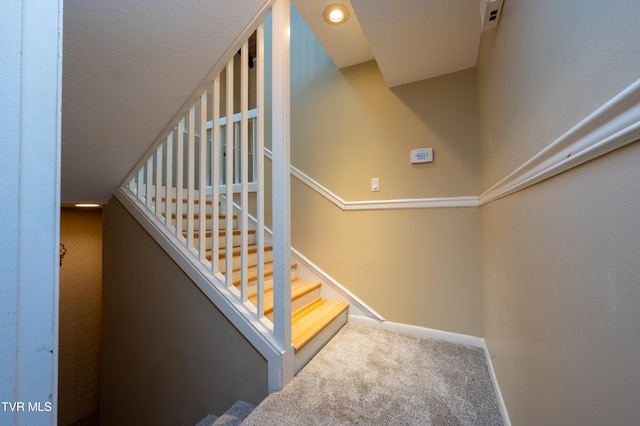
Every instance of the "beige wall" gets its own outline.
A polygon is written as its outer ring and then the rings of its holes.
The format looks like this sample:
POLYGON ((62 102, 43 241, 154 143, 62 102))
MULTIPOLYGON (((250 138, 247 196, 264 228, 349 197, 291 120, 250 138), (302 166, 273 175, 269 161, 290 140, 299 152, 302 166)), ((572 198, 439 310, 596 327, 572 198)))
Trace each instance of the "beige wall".
MULTIPOLYGON (((467 70, 443 77, 391 89, 387 88, 374 61, 342 70, 336 69, 313 35, 294 12, 292 16, 292 105, 291 156, 293 165, 347 201, 389 199, 444 197, 478 195, 476 70, 467 70), (410 148, 433 147, 435 162, 414 166, 409 163, 410 148), (370 192, 370 180, 373 176, 380 178, 381 192, 370 192)), ((429 209, 353 212, 343 212, 292 177, 292 245, 389 320, 478 336, 482 335, 480 279, 480 235, 478 209, 429 209)))
POLYGON ((449 209, 419 209, 358 212, 344 212, 299 182, 292 180, 292 226, 293 246, 331 275, 388 320, 403 323, 478 336, 482 336, 480 272, 480 238, 478 209, 471 208, 449 209))
POLYGON ((112 200, 104 209, 103 343, 101 377, 101 425, 139 424, 168 425, 194 425, 208 413, 219 415, 239 399, 258 404, 267 394, 267 363, 260 355, 116 200, 112 200))
POLYGON ((637 143, 539 185, 483 207, 485 337, 513 425, 627 425, 636 424, 640 418, 640 367, 637 362, 640 351, 640 208, 640 144, 637 143))
MULTIPOLYGON (((640 414, 638 354, 640 350, 640 184, 640 146, 635 143, 535 186, 482 207, 484 333, 496 373, 513 425, 568 425, 637 424, 640 414)), ((481 188, 488 188, 640 76, 640 11, 636 1, 596 2, 567 2, 508 0, 498 30, 483 35, 478 73, 479 77, 481 188)))
POLYGON ((99 407, 99 389, 101 306, 102 266, 102 209, 83 210, 68 208, 62 208, 60 220, 60 240, 67 250, 60 272, 59 337, 59 370, 58 385, 59 391, 58 424, 67 425, 78 419, 97 412, 99 407))
POLYGON ((547 0, 507 0, 498 29, 483 34, 478 65, 479 87, 481 186, 484 190, 523 163, 638 78, 640 66, 638 24, 640 17, 640 9, 636 0, 617 0, 605 3, 593 0, 575 2, 547 0))

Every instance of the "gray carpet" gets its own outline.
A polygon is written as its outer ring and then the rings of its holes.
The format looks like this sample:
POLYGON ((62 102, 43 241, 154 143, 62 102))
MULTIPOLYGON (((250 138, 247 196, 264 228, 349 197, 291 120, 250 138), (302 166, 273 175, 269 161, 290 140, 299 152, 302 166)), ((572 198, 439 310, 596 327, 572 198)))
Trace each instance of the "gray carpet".
POLYGON ((255 405, 249 403, 244 401, 237 401, 223 414, 220 417, 210 414, 196 424, 195 426, 239 426, 245 418, 255 409, 255 405))
POLYGON ((243 421, 242 426, 294 425, 503 425, 495 393, 482 349, 436 340, 415 337, 361 325, 348 324, 282 391, 270 395, 243 421))

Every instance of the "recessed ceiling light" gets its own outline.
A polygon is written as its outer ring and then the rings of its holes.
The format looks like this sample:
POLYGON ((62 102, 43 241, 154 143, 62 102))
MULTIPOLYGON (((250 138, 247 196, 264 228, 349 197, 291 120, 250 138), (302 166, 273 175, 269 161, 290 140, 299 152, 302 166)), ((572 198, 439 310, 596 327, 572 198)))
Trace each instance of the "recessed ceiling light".
POLYGON ((334 25, 338 25, 344 23, 348 18, 349 14, 349 10, 345 5, 341 4, 333 4, 324 9, 324 18, 327 23, 334 25))
POLYGON ((75 207, 82 208, 97 208, 101 207, 101 204, 93 203, 77 203, 76 202, 75 207))

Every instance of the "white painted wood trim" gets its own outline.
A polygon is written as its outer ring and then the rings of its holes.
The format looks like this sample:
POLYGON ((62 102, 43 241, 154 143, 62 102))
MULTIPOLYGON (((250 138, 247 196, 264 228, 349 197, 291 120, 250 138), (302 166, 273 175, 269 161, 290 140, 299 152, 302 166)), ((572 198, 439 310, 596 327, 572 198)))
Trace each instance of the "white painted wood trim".
MULTIPOLYGON (((316 181, 294 166, 290 165, 292 175, 338 207, 344 211, 383 210, 412 209, 439 208, 451 208, 478 207, 478 196, 445 197, 437 198, 402 199, 378 200, 346 201, 336 194, 316 181)), ((272 158, 272 152, 265 148, 265 156, 270 159, 272 158)))
MULTIPOLYGON (((265 56, 264 49, 264 22, 258 26, 256 33, 257 50, 256 101, 257 110, 263 112, 257 116, 256 143, 256 152, 260 153, 264 151, 265 130, 265 93, 265 67, 264 60, 265 56)), ((264 229, 265 200, 264 159, 264 155, 256 155, 256 167, 254 177, 257 183, 256 206, 256 217, 254 220, 257 230, 264 229)), ((256 286, 258 294, 264 294, 264 249, 265 243, 264 232, 257 232, 256 238, 257 250, 257 279, 256 286)), ((264 318, 264 298, 257 298, 257 315, 259 319, 264 318)))
MULTIPOLYGON (((272 135, 273 161, 272 173, 273 247, 273 297, 274 337, 285 352, 293 352, 291 336, 291 278, 290 179, 289 167, 290 161, 290 0, 277 0, 273 6, 272 15, 272 135)), ((294 365, 284 365, 283 376, 283 386, 294 376, 294 365)))
MULTIPOLYGON (((225 205, 225 236, 226 240, 225 245, 225 271, 231 272, 225 275, 226 279, 226 284, 228 288, 233 288, 233 259, 233 223, 232 219, 233 213, 232 203, 228 202, 225 205)), ((225 158, 225 185, 227 194, 233 193, 234 179, 234 144, 235 126, 225 126, 225 141, 226 145, 225 158)), ((225 106, 228 121, 233 116, 234 102, 234 61, 232 58, 227 65, 226 70, 226 87, 225 91, 226 97, 225 106)), ((227 199, 232 200, 233 196, 227 199)))
POLYGON ((58 375, 59 262, 62 62, 62 1, 43 2, 28 0, 0 2, 0 11, 3 21, 0 31, 0 48, 2 52, 0 110, 3 123, 3 136, 0 160, 0 233, 0 270, 2 274, 0 289, 0 401, 11 403, 24 402, 24 411, 0 410, 0 424, 22 424, 57 425, 58 375), (39 403, 44 412, 29 411, 28 402, 39 403))
POLYGON ((353 315, 349 315, 349 322, 368 326, 381 328, 387 330, 407 334, 413 336, 447 341, 453 343, 461 344, 485 349, 485 343, 483 338, 467 335, 422 327, 407 324, 397 323, 385 320, 381 321, 369 318, 353 315))
POLYGON ((537 154, 481 194, 479 198, 479 204, 484 205, 498 199, 522 190, 586 162, 629 144, 640 140, 640 80, 638 80, 599 108, 537 154))
POLYGON ((489 352, 486 344, 486 340, 483 339, 483 347, 486 361, 496 396, 501 415, 505 426, 511 426, 510 420, 504 399, 497 379, 489 352))
POLYGON ((478 197, 474 196, 462 196, 460 197, 426 198, 422 199, 407 199, 385 200, 351 201, 346 201, 343 210, 348 211, 377 210, 419 209, 436 208, 450 208, 473 207, 478 207, 478 197))
MULTIPOLYGON (((248 73, 248 68, 246 65, 241 67, 241 82, 240 86, 241 100, 241 109, 240 128, 241 146, 240 150, 241 158, 241 204, 243 207, 240 213, 241 247, 241 283, 240 287, 241 299, 244 304, 248 299, 248 212, 248 182, 249 178, 248 163, 249 152, 248 115, 248 94, 249 90, 248 73)), ((241 52, 241 64, 248 64, 248 40, 243 45, 241 52)), ((264 293, 256 293, 258 299, 264 298, 264 293)))
MULTIPOLYGON (((218 201, 220 198, 220 174, 218 169, 213 166, 219 162, 219 156, 221 152, 221 140, 219 124, 216 122, 213 127, 212 136, 211 162, 210 179, 212 185, 211 189, 212 195, 212 218, 217 218, 220 214, 220 207, 218 201)), ((212 117, 218 117, 220 113, 220 77, 217 75, 212 84, 212 117)), ((219 256, 220 246, 218 238, 212 238, 212 273, 215 274, 220 271, 219 262, 219 256)), ((219 220, 212 220, 212 236, 219 235, 219 220)))
POLYGON ((386 320, 377 312, 327 273, 320 268, 292 246, 291 250, 294 258, 298 264, 298 278, 305 279, 303 269, 308 269, 310 273, 325 285, 331 288, 334 292, 338 293, 339 297, 350 304, 349 310, 353 314, 353 308, 362 316, 380 321, 386 320))
MULTIPOLYGON (((200 129, 199 146, 199 172, 198 193, 199 209, 198 213, 199 217, 198 224, 198 251, 201 262, 206 263, 207 238, 205 237, 207 229, 207 218, 206 220, 207 200, 206 182, 207 174, 207 135, 206 126, 208 90, 205 90, 201 96, 200 101, 200 110, 199 125, 200 129)), ((214 208, 212 199, 212 219, 216 217, 214 208)), ((216 252, 212 252, 212 260, 216 252)), ((216 238, 211 238, 212 241, 216 238)))
MULTIPOLYGON (((640 140, 640 79, 622 91, 559 138, 515 170, 478 196, 385 200, 346 201, 292 165, 291 174, 325 198, 344 211, 381 210, 393 209, 478 207, 531 186, 565 171, 631 143, 640 140)), ((265 148, 265 156, 271 159, 271 152, 265 148)))
POLYGON ((198 261, 197 255, 190 251, 183 245, 178 243, 167 228, 155 222, 151 213, 140 206, 136 201, 134 195, 124 189, 120 188, 113 194, 116 198, 187 275, 204 294, 229 320, 268 362, 270 391, 279 390, 273 380, 280 382, 273 374, 277 371, 282 370, 281 366, 283 355, 272 335, 272 331, 265 322, 256 320, 252 305, 242 303, 236 293, 232 293, 231 289, 227 288, 224 277, 219 273, 214 274, 203 264, 198 261))

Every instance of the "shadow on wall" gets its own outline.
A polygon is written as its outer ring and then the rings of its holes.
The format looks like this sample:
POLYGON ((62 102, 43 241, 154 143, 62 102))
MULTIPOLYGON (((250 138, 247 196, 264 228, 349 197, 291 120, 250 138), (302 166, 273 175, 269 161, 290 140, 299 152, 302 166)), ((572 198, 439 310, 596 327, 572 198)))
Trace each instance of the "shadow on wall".
POLYGON ((102 210, 98 208, 90 209, 63 208, 61 212, 60 225, 60 241, 64 248, 64 257, 61 245, 59 332, 58 424, 63 426, 70 425, 98 425, 100 348, 102 273, 102 210))

